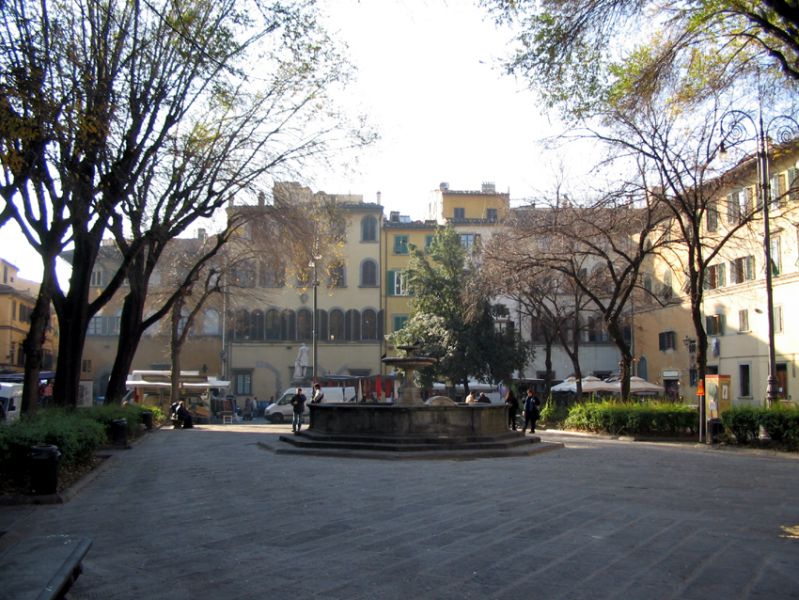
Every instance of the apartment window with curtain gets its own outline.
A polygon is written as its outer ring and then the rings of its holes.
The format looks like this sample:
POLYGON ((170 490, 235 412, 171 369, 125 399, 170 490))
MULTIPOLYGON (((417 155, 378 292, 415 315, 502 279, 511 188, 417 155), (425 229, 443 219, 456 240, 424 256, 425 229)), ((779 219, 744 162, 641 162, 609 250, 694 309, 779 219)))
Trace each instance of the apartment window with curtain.
POLYGON ((707 204, 706 219, 706 227, 708 232, 716 232, 718 229, 718 209, 716 201, 712 201, 707 204))
POLYGON ((676 331, 665 331, 660 333, 659 334, 659 351, 676 350, 676 331))
POLYGON ((739 364, 739 397, 751 397, 751 383, 750 364, 739 364))
POLYGON ((716 289, 725 286, 726 283, 725 278, 725 266, 722 262, 708 267, 704 283, 705 289, 716 289))
POLYGON ((393 246, 394 254, 408 254, 409 249, 408 244, 408 235, 394 235, 394 244, 393 246))
POLYGON ((776 276, 781 274, 782 270, 781 250, 780 237, 773 235, 770 239, 770 254, 772 270, 772 275, 776 276))

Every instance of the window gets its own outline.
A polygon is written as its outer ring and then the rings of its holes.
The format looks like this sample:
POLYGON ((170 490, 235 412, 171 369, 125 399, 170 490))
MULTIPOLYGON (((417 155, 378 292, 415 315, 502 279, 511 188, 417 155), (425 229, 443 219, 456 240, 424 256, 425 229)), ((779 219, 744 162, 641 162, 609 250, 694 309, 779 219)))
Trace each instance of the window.
POLYGON ((704 283, 705 289, 716 289, 725 286, 725 266, 722 262, 721 264, 712 265, 708 267, 704 283))
POLYGON ((408 315, 395 315, 393 318, 393 330, 396 331, 402 329, 408 320, 408 315))
POLYGON ((747 218, 751 215, 754 209, 754 203, 755 187, 746 187, 741 197, 741 218, 742 222, 745 218, 747 218))
POLYGON ((458 220, 462 220, 465 219, 465 209, 461 207, 455 207, 453 210, 453 215, 454 219, 458 220))
POLYGON ((378 334, 377 313, 371 309, 365 309, 362 314, 362 340, 376 340, 380 339, 378 334))
POLYGON ((89 359, 83 359, 81 362, 81 371, 84 373, 90 373, 92 370, 92 361, 89 359))
POLYGON ((252 394, 252 371, 234 371, 234 393, 237 395, 248 395, 252 394))
POLYGON ((408 254, 408 235, 394 235, 394 244, 393 246, 394 254, 408 254))
POLYGON ((731 283, 736 284, 742 283, 746 281, 750 281, 754 279, 754 258, 751 256, 747 256, 736 259, 730 263, 731 271, 731 283))
POLYGON ((787 183, 789 192, 789 196, 790 200, 795 202, 799 200, 799 177, 797 173, 798 171, 796 167, 792 167, 787 170, 787 183))
POLYGON ((338 309, 330 310, 329 323, 329 337, 331 341, 341 340, 345 340, 345 332, 344 313, 338 309))
POLYGON ((267 310, 265 317, 265 340, 280 340, 281 330, 281 321, 280 314, 275 308, 267 310))
POLYGON ((718 209, 716 200, 709 202, 707 207, 706 224, 708 232, 716 232, 718 229, 718 209))
POLYGON ((377 268, 377 264, 374 260, 368 259, 361 264, 361 278, 360 285, 363 287, 373 287, 378 285, 377 268))
POLYGON ((727 195, 727 222, 730 224, 736 224, 740 219, 741 214, 740 209, 741 198, 743 195, 742 190, 736 190, 727 195))
POLYGON ((666 331, 659 334, 659 351, 676 350, 676 333, 673 331, 666 331))
POLYGON ((219 336, 220 332, 220 316, 218 311, 214 309, 207 309, 204 311, 203 322, 203 335, 219 336))
POLYGON ((738 311, 739 319, 739 332, 746 332, 750 331, 748 315, 748 309, 743 309, 738 311))
POLYGON ((87 335, 104 335, 104 320, 102 316, 93 316, 90 320, 88 324, 87 331, 87 335))
POLYGON ((712 336, 719 336, 724 334, 724 315, 718 314, 714 315, 706 315, 706 334, 712 336))
POLYGON ((13 320, 17 320, 17 305, 16 301, 12 301, 11 319, 13 320))
POLYGON ((352 309, 346 311, 345 316, 345 339, 357 341, 361 339, 361 317, 359 311, 352 309))
POLYGON ((361 220, 361 242, 374 242, 377 238, 377 220, 372 215, 366 216, 361 220))
POLYGON ((252 263, 248 262, 235 266, 232 271, 232 280, 234 284, 240 287, 249 288, 255 287, 255 269, 252 263))
POLYGON ((779 236, 772 236, 770 239, 770 255, 772 270, 772 275, 777 276, 782 272, 781 263, 781 245, 779 236))
POLYGON ((306 341, 312 339, 312 331, 313 327, 312 318, 312 312, 307 309, 301 309, 297 311, 297 339, 306 341))
POLYGON ((490 222, 496 222, 498 217, 497 209, 495 208, 490 208, 486 209, 486 219, 490 222))
POLYGON ((96 269, 92 271, 91 276, 90 285, 93 287, 101 287, 105 284, 103 283, 104 279, 104 272, 100 269, 96 269))
POLYGON ((470 234, 460 234, 459 237, 461 245, 464 249, 468 250, 472 249, 479 238, 479 234, 468 233, 470 234))
POLYGON ((774 318, 773 322, 774 328, 774 333, 779 334, 783 333, 783 311, 782 306, 774 306, 774 313, 773 311, 774 318))
POLYGON ((739 397, 747 397, 751 396, 750 364, 739 364, 739 397))
POLYGON ((388 271, 388 286, 387 291, 389 296, 407 296, 409 292, 408 287, 408 279, 406 271, 388 271))
POLYGON ((259 265, 259 286, 271 288, 282 287, 285 285, 285 266, 278 262, 279 261, 271 262, 261 261, 259 265))
POLYGON ((180 315, 177 326, 177 334, 181 336, 183 332, 187 325, 189 312, 187 308, 183 307, 181 310, 180 315))
POLYGON ((265 320, 263 311, 257 309, 252 311, 250 318, 250 339, 259 341, 264 339, 264 332, 265 320))
POLYGON ((431 235, 429 234, 425 236, 425 243, 424 248, 425 252, 429 252, 430 249, 435 235, 431 235))
POLYGON ((327 286, 329 288, 341 288, 346 287, 346 278, 344 265, 340 263, 337 263, 329 266, 327 286))

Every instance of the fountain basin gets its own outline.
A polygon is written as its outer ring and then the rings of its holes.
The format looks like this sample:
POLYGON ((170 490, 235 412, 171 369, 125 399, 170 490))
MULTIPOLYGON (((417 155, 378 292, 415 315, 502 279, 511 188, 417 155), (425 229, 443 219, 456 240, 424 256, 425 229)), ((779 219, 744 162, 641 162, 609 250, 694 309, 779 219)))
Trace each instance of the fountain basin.
POLYGON ((492 437, 508 433, 507 422, 507 407, 488 405, 463 406, 459 405, 441 406, 415 405, 409 406, 371 403, 367 404, 322 404, 310 406, 311 416, 310 430, 316 433, 328 435, 365 435, 395 438, 431 438, 444 437, 477 438, 487 436, 492 437))

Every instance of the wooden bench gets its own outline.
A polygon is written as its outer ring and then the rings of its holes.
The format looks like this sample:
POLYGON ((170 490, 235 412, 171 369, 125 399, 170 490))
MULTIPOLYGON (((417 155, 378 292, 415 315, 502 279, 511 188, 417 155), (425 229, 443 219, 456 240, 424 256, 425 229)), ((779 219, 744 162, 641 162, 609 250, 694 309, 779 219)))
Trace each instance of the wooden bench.
POLYGON ((91 539, 66 535, 49 535, 22 539, 11 545, 0 554, 0 600, 12 599, 17 600, 55 600, 63 598, 82 571, 81 562, 91 546, 91 539))

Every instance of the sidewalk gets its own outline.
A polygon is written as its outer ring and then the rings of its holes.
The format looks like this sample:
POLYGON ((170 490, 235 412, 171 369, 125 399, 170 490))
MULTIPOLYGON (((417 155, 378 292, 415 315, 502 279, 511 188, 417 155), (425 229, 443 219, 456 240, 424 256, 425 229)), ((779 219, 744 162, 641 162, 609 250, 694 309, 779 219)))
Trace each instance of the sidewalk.
POLYGON ((64 505, 0 507, 0 529, 18 535, 65 533, 92 537, 93 545, 83 564, 85 570, 68 596, 72 599, 275 599, 576 598, 799 598, 799 540, 788 536, 799 523, 799 462, 791 458, 719 451, 701 446, 628 442, 542 431, 542 440, 565 442, 565 448, 529 457, 450 461, 386 461, 274 454, 258 443, 273 444, 289 425, 237 424, 155 431, 131 449, 120 451, 64 505))

